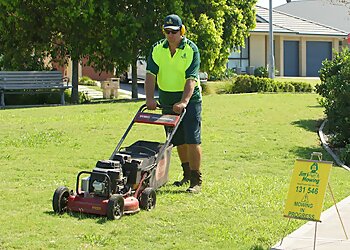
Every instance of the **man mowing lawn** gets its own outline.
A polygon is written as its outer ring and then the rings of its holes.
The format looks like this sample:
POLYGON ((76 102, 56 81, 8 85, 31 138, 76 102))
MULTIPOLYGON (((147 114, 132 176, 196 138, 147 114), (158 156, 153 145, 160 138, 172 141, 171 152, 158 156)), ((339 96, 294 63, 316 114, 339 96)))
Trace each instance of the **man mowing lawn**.
POLYGON ((172 140, 173 145, 177 147, 178 154, 183 167, 183 179, 174 183, 174 185, 179 186, 186 184, 190 181, 190 186, 186 191, 193 193, 200 193, 202 181, 200 169, 202 153, 201 150, 201 121, 202 99, 200 89, 199 73, 200 57, 197 46, 191 41, 184 36, 185 32, 185 28, 179 16, 173 14, 167 16, 164 21, 163 30, 165 38, 153 45, 147 62, 147 71, 145 84, 147 109, 156 110, 157 104, 154 98, 154 91, 156 78, 159 89, 159 102, 164 107, 171 107, 169 110, 163 109, 163 113, 170 113, 174 112, 180 114, 186 107, 186 113, 179 127, 172 140))

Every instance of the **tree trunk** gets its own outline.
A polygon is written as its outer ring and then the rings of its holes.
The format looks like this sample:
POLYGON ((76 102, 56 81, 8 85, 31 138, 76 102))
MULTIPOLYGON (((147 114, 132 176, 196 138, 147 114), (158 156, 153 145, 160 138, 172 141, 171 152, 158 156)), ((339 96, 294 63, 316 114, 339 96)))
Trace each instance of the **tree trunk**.
POLYGON ((137 100, 138 96, 138 92, 137 77, 137 59, 132 62, 132 96, 133 100, 135 97, 137 100))
POLYGON ((79 61, 75 59, 73 60, 72 61, 72 89, 71 100, 72 104, 77 104, 79 99, 78 96, 78 73, 79 61))

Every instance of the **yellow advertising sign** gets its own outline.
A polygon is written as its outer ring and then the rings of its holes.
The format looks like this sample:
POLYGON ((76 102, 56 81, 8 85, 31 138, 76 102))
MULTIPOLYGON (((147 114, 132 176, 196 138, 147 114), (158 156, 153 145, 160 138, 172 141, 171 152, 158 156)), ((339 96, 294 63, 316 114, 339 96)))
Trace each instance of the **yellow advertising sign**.
POLYGON ((325 193, 329 178, 329 177, 333 162, 310 160, 303 160, 297 159, 295 163, 291 181, 287 199, 284 214, 285 217, 308 220, 311 221, 320 221, 320 217, 322 210, 325 193))

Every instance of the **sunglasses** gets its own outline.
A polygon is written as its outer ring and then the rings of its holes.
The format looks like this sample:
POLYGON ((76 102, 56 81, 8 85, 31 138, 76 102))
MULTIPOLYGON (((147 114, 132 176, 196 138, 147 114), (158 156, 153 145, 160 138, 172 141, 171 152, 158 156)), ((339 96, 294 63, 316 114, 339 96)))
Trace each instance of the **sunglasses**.
POLYGON ((178 30, 168 30, 170 29, 166 30, 165 28, 164 32, 167 34, 171 34, 169 33, 176 34, 180 31, 178 30))

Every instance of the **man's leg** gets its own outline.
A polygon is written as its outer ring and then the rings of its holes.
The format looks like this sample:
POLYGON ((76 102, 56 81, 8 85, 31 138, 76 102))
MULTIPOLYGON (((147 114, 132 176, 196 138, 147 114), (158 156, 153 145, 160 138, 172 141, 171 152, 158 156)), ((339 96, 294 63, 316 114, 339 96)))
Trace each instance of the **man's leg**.
POLYGON ((190 165, 191 170, 200 170, 201 161, 202 155, 201 145, 199 144, 185 144, 187 145, 188 153, 188 157, 190 165))
POLYGON ((187 144, 183 144, 178 146, 177 145, 177 150, 179 158, 180 159, 183 170, 183 176, 182 180, 173 182, 175 183, 172 184, 176 186, 181 186, 189 182, 191 177, 191 171, 189 161, 188 151, 188 147, 187 144))
POLYGON ((177 150, 179 158, 181 162, 182 163, 186 163, 186 162, 188 163, 189 161, 188 148, 187 144, 184 144, 177 146, 177 150))
POLYGON ((187 192, 194 193, 199 193, 201 190, 202 178, 200 170, 202 154, 201 145, 199 144, 188 144, 188 150, 189 160, 191 171, 190 187, 186 190, 187 192))

